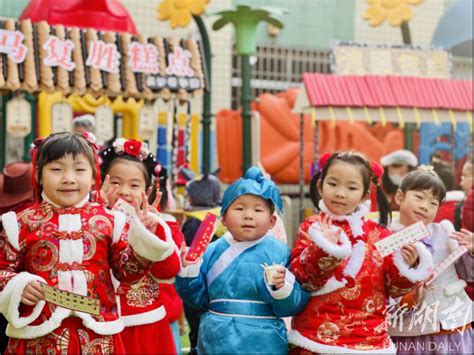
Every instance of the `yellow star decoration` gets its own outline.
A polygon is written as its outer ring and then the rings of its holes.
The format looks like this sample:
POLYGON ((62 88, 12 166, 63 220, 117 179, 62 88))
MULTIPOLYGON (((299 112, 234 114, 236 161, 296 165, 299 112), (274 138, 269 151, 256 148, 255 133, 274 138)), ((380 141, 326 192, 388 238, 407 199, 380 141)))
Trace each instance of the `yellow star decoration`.
POLYGON ((158 10, 159 16, 159 20, 170 20, 171 28, 182 27, 186 27, 189 23, 191 19, 192 15, 201 15, 205 12, 205 8, 209 0, 164 0, 159 6, 158 10))
POLYGON ((416 5, 422 3, 424 0, 366 0, 369 5, 364 15, 364 19, 370 23, 370 25, 375 27, 380 25, 387 19, 390 25, 396 27, 401 26, 403 22, 408 22, 412 17, 413 13, 411 7, 408 5, 416 5))

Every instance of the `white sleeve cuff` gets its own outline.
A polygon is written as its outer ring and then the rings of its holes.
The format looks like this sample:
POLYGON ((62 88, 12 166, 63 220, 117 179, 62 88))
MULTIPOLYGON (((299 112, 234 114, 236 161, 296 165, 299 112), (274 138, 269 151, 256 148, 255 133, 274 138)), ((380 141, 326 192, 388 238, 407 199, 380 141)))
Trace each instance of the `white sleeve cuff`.
POLYGON ((0 312, 3 313, 6 318, 14 328, 22 328, 28 325, 38 318, 44 308, 45 302, 44 300, 39 301, 34 307, 32 313, 25 317, 21 317, 19 313, 19 309, 23 292, 28 284, 33 281, 39 281, 44 283, 48 283, 44 279, 36 275, 31 274, 27 272, 21 272, 15 276, 9 281, 4 289, 0 294, 0 312))
POLYGON ((415 283, 425 280, 429 276, 433 269, 433 261, 432 256, 428 249, 420 242, 416 242, 415 245, 418 255, 419 259, 419 263, 416 268, 412 268, 405 263, 401 249, 396 251, 394 254, 393 259, 395 265, 398 269, 401 275, 408 279, 410 282, 415 283))
POLYGON ((265 284, 270 294, 274 299, 281 300, 287 298, 292 292, 294 288, 295 276, 288 270, 286 270, 285 275, 285 281, 284 286, 280 289, 275 291, 271 289, 271 285, 269 285, 266 281, 265 284))
POLYGON ((181 268, 177 275, 180 277, 185 278, 193 278, 198 276, 200 271, 200 268, 203 262, 203 261, 202 257, 198 262, 189 265, 185 267, 181 267, 181 268))
POLYGON ((128 241, 130 245, 137 254, 144 258, 155 262, 164 260, 172 254, 174 250, 174 243, 171 235, 171 231, 168 225, 158 217, 156 217, 159 224, 163 227, 166 238, 165 242, 151 232, 135 217, 132 219, 129 232, 128 241))
MULTIPOLYGON (((350 256, 352 248, 351 247, 351 242, 343 230, 340 236, 341 245, 338 245, 326 239, 322 234, 320 225, 316 222, 311 225, 308 231, 309 235, 317 246, 329 255, 335 257, 340 260, 345 259, 350 256)), ((340 228, 333 226, 333 230, 336 232, 340 228)))

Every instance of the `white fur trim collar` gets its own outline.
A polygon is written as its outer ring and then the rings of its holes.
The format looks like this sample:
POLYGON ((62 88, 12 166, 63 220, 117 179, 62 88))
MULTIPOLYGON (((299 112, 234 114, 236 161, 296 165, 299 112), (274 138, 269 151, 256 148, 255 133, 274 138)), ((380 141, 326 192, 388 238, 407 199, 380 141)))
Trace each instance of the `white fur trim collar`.
POLYGON ((446 196, 444 202, 448 202, 455 201, 457 202, 462 201, 465 197, 465 195, 463 191, 459 190, 451 190, 453 191, 448 191, 446 192, 446 196))
POLYGON ((368 215, 369 209, 365 203, 359 204, 356 209, 352 214, 348 215, 335 215, 328 209, 323 200, 319 200, 319 206, 320 210, 326 214, 330 215, 335 221, 347 221, 351 229, 352 233, 355 237, 363 235, 362 227, 364 222, 363 218, 368 215))

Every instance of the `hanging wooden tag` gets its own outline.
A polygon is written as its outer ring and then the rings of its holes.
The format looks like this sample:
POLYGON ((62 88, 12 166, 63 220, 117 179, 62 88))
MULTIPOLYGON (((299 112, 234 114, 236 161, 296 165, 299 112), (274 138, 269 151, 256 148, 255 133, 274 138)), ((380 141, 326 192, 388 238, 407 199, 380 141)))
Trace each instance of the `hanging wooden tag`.
POLYGON ((51 132, 53 133, 66 131, 71 132, 72 130, 72 125, 73 113, 72 106, 67 102, 59 102, 52 105, 51 120, 51 132))
POLYGON ((23 138, 28 135, 31 131, 31 106, 29 102, 24 98, 19 96, 14 98, 7 102, 6 107, 6 129, 9 135, 16 138, 23 138))
POLYGON ((140 109, 139 118, 139 123, 138 132, 140 136, 143 140, 149 140, 153 138, 155 132, 156 122, 155 112, 152 105, 146 104, 140 109))
POLYGON ((96 123, 95 134, 97 138, 98 143, 102 144, 107 141, 112 139, 114 136, 114 118, 113 111, 108 105, 102 105, 97 108, 95 113, 96 123))

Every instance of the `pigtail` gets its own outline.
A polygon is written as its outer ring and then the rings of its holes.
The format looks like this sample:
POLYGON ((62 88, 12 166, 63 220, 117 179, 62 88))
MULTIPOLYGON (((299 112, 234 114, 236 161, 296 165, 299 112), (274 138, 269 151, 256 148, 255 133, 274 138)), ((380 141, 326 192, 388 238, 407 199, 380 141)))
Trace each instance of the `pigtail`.
POLYGON ((379 182, 384 173, 384 168, 378 163, 373 162, 369 164, 372 175, 372 179, 371 177, 372 182, 376 187, 376 194, 377 206, 379 213, 379 224, 384 227, 388 226, 392 218, 391 208, 390 203, 387 198, 379 182))
POLYGON ((32 183, 35 202, 35 207, 38 207, 39 203, 40 188, 38 180, 38 175, 37 170, 38 172, 37 163, 38 155, 38 151, 43 143, 43 139, 39 138, 38 138, 36 139, 35 139, 30 148, 30 155, 32 158, 32 183))
POLYGON ((309 195, 310 193, 310 198, 315 208, 319 209, 319 202, 321 199, 321 195, 320 195, 317 187, 317 183, 321 176, 321 172, 319 172, 314 175, 313 176, 310 183, 310 190, 309 195))
POLYGON ((379 213, 379 224, 383 226, 383 227, 387 227, 390 223, 392 218, 392 213, 390 203, 387 198, 383 190, 379 184, 377 184, 376 189, 377 205, 379 213))

